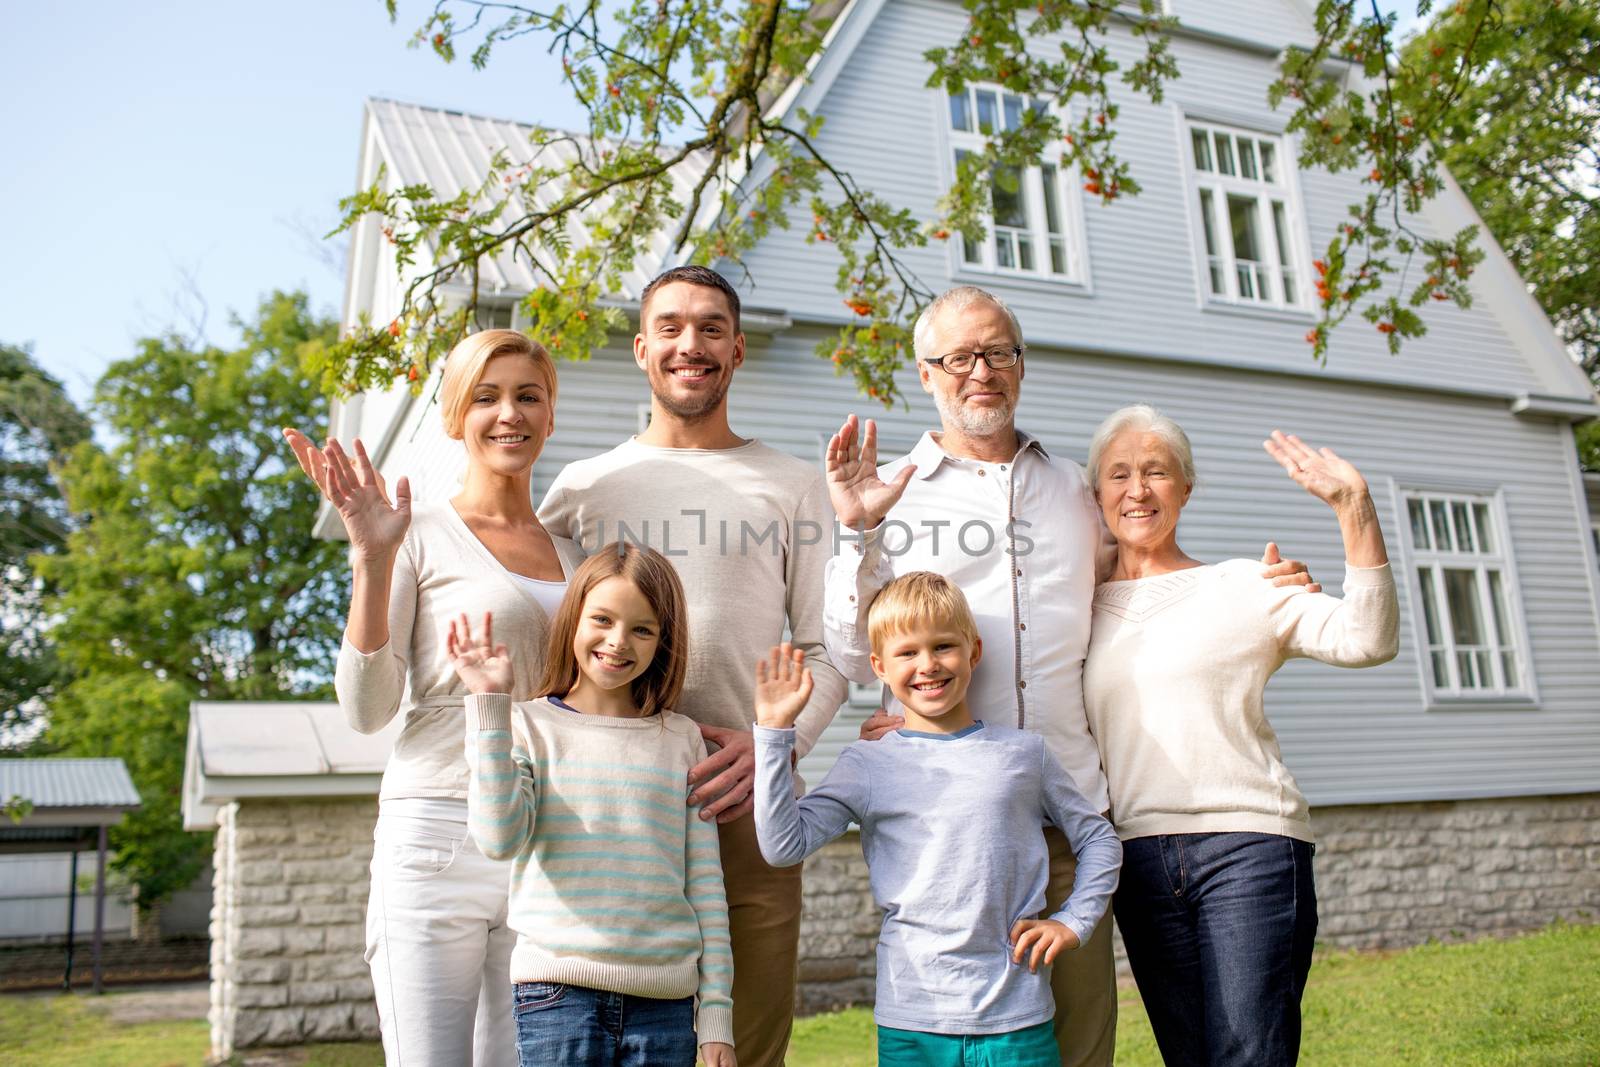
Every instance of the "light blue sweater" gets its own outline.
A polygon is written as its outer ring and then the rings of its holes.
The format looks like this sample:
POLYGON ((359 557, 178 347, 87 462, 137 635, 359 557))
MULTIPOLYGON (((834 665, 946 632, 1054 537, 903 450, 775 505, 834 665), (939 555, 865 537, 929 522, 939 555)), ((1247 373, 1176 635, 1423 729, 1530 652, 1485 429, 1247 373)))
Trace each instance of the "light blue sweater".
POLYGON ((1019 919, 1039 917, 1045 905, 1049 858, 1041 827, 1047 820, 1064 831, 1078 859, 1073 893, 1055 918, 1086 942, 1106 910, 1120 870, 1121 847, 1110 825, 1086 801, 1035 734, 979 723, 955 735, 934 735, 899 731, 876 741, 849 744, 818 788, 796 800, 789 761, 795 732, 756 727, 756 824, 761 850, 770 864, 796 864, 858 823, 875 901, 885 914, 877 952, 876 1021, 892 1028, 951 1034, 997 1034, 1034 1025, 1054 1016, 1046 966, 1036 974, 1011 961, 1010 927, 1019 919))

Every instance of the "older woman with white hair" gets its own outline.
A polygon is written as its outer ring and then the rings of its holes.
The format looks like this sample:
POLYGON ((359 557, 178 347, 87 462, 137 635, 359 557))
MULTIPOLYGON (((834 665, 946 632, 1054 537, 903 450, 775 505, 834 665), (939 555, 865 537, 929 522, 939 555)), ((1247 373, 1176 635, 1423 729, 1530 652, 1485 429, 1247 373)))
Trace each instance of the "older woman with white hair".
POLYGON ((1342 598, 1259 581, 1260 561, 1237 559, 1209 565, 1187 555, 1177 544, 1178 519, 1197 481, 1189 440, 1177 423, 1142 404, 1107 417, 1092 440, 1087 474, 1119 551, 1114 573, 1095 593, 1091 642, 1084 675, 1086 709, 1108 779, 1111 816, 1126 851, 1114 914, 1167 1067, 1239 1064, 1266 1067, 1295 1063, 1300 1043, 1300 1008, 1317 922, 1311 863, 1314 847, 1307 802, 1284 763, 1262 702, 1269 677, 1289 658, 1306 657, 1349 668, 1386 662, 1397 653, 1397 597, 1374 504, 1359 470, 1332 452, 1275 431, 1264 446, 1295 482, 1334 509, 1342 534, 1347 565, 1342 598))
POLYGON ((509 879, 506 866, 483 856, 468 831, 468 770, 462 742, 465 686, 452 666, 441 621, 492 612, 495 636, 516 650, 513 699, 531 699, 541 674, 549 625, 581 554, 573 542, 547 534, 535 515, 531 495, 531 471, 553 429, 558 378, 545 348, 517 331, 487 329, 457 343, 445 362, 438 396, 445 433, 465 446, 466 468, 460 491, 451 499, 412 506, 406 478, 397 480, 393 501, 358 439, 353 459, 333 440, 322 450, 293 428, 283 431, 301 465, 339 512, 351 542, 352 602, 334 678, 338 699, 353 729, 374 733, 403 711, 404 723, 381 782, 366 927, 366 955, 372 973, 387 1064, 510 1067, 518 1062, 509 973, 515 934, 507 925, 509 879))

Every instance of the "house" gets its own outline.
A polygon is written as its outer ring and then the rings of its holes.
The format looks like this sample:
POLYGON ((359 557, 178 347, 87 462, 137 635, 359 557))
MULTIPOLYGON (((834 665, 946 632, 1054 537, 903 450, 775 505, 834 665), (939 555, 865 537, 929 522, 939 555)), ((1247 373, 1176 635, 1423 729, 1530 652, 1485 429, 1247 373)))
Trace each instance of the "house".
MULTIPOLYGON (((1092 429, 1108 411, 1137 399, 1152 402, 1184 424, 1194 443, 1200 481, 1184 519, 1185 549, 1205 559, 1258 555, 1274 539, 1338 593, 1342 546, 1327 510, 1289 482, 1258 444, 1276 426, 1340 449, 1370 478, 1400 583, 1402 650, 1391 664, 1357 673, 1292 662, 1271 683, 1268 702, 1287 760, 1315 809, 1322 940, 1340 946, 1398 945, 1592 918, 1600 893, 1600 596, 1589 488, 1577 466, 1571 424, 1600 415, 1595 393, 1493 242, 1473 282, 1473 308, 1430 308, 1428 334, 1391 358, 1378 334, 1356 321, 1337 331, 1326 367, 1308 357, 1312 258, 1363 191, 1357 176, 1297 168, 1295 143, 1264 98, 1285 44, 1311 38, 1310 3, 1299 0, 1168 0, 1183 26, 1171 44, 1182 71, 1162 104, 1123 99, 1118 142, 1145 187, 1138 199, 1106 208, 1083 194, 1078 176, 1050 164, 1027 169, 1018 196, 998 198, 990 237, 976 244, 955 240, 905 254, 929 289, 970 282, 999 293, 1019 315, 1029 347, 1020 423, 1059 455, 1083 458, 1092 429)), ((783 101, 827 116, 818 143, 862 185, 927 217, 978 121, 1023 105, 994 86, 973 86, 954 99, 927 88, 923 50, 959 38, 966 15, 950 0, 852 0, 844 7, 806 84, 783 101)), ((879 415, 883 452, 896 455, 938 420, 908 370, 903 379, 910 410, 876 412, 812 353, 849 315, 834 288, 836 252, 779 231, 747 257, 747 358, 730 396, 733 428, 814 461, 847 411, 879 415)), ((384 100, 367 102, 357 183, 429 181, 446 193, 475 184, 495 149, 524 150, 527 126, 384 100)), ((803 997, 810 1005, 871 997, 873 914, 858 854, 846 843, 812 861, 802 962, 803 997)), ((588 363, 563 366, 557 428, 535 473, 539 495, 564 463, 604 451, 644 424, 649 396, 623 337, 588 363)), ((364 439, 389 479, 405 472, 420 499, 452 493, 463 459, 426 400, 399 388, 338 404, 333 432, 364 439)), ((400 291, 375 221, 354 232, 344 317, 393 315, 400 291)), ((493 323, 515 324, 512 303, 534 281, 524 266, 501 259, 484 272, 493 323)), ((1477 217, 1453 183, 1413 221, 1417 230, 1450 234, 1477 217)), ((872 696, 858 693, 802 769, 814 779, 851 737, 872 696)), ((666 256, 665 243, 615 297, 626 306, 666 256)), ((231 802, 243 807, 301 801, 256 796, 231 802)), ((317 532, 338 537, 338 518, 324 512, 317 532)), ((1119 27, 1119 54, 1136 47, 1119 27)))

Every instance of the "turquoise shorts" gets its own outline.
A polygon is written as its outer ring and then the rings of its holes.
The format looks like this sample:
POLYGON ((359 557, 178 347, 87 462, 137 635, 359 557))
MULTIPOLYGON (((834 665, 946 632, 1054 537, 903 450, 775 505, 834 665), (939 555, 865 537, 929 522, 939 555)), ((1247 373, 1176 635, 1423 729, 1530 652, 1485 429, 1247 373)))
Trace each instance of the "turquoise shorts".
POLYGON ((878 1067, 1059 1067, 1060 1063, 1051 1020, 1033 1026, 1004 1033, 976 1035, 954 1035, 904 1030, 881 1026, 877 1026, 878 1067))

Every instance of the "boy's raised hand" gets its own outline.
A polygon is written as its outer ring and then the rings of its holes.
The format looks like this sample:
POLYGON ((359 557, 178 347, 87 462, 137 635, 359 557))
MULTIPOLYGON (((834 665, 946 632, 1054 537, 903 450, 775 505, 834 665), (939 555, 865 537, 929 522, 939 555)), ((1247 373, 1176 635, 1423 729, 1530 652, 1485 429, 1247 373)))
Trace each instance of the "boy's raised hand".
POLYGON ((1010 940, 1014 944, 1013 963, 1022 964, 1026 955, 1030 973, 1036 973, 1040 964, 1052 964, 1062 952, 1076 949, 1080 943, 1077 934, 1071 929, 1058 921, 1049 919, 1022 919, 1015 923, 1010 932, 1010 940))
POLYGON ((756 720, 759 725, 774 728, 791 728, 809 699, 813 688, 812 674, 805 664, 804 652, 787 642, 780 646, 774 646, 766 659, 757 662, 755 704, 756 720))
POLYGON ((700 1060, 707 1067, 736 1067, 735 1051, 732 1045, 721 1042, 708 1042, 700 1045, 700 1060))
POLYGON ((447 652, 458 675, 472 694, 509 693, 513 682, 512 662, 506 646, 494 644, 492 637, 492 613, 485 612, 481 639, 474 640, 468 619, 465 613, 450 622, 447 638, 447 652))

